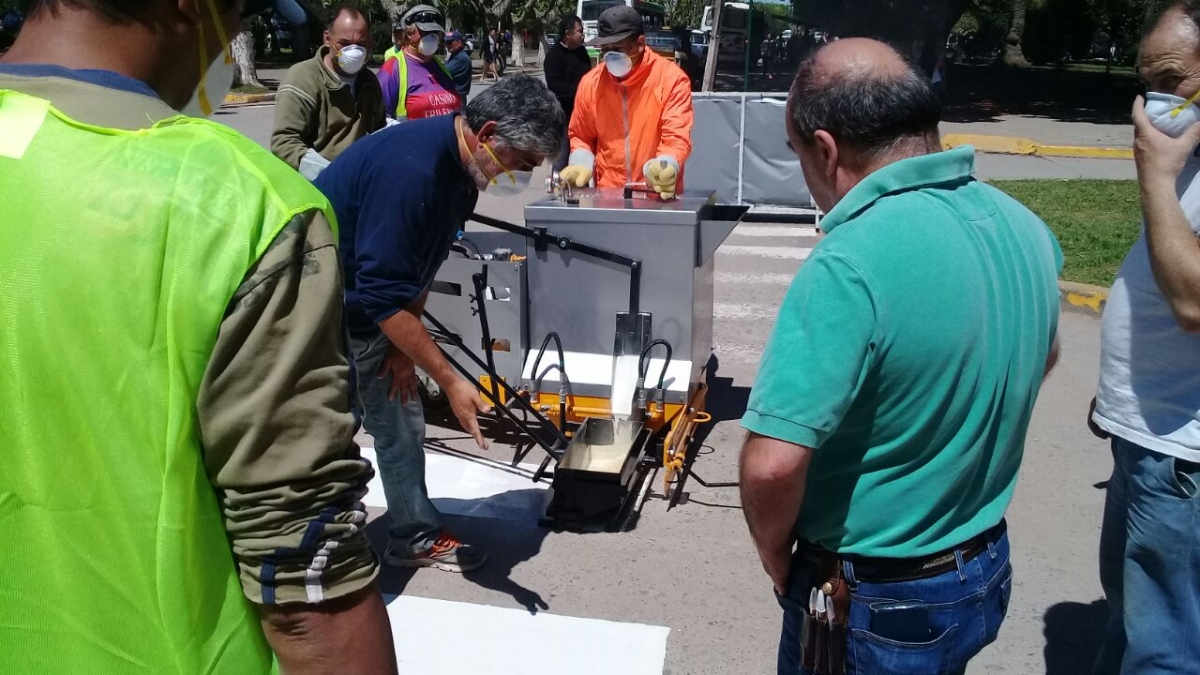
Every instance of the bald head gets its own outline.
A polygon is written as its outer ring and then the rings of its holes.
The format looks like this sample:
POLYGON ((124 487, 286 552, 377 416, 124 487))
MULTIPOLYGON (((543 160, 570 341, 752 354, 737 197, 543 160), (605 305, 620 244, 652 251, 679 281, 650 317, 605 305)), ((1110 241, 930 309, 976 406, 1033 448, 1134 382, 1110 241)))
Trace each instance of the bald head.
POLYGON ((823 84, 845 79, 900 78, 907 74, 911 69, 909 65, 895 49, 885 43, 865 38, 847 38, 832 43, 818 50, 813 57, 813 75, 823 84))
POLYGON ((929 80, 909 63, 893 48, 881 42, 863 38, 847 38, 824 46, 801 63, 789 94, 788 119, 792 131, 802 142, 811 143, 816 132, 822 129, 848 149, 869 157, 896 147, 908 139, 919 139, 924 147, 930 135, 936 138, 941 106, 929 80))
POLYGON ((324 36, 324 43, 329 50, 325 58, 327 64, 339 74, 343 74, 337 61, 336 56, 340 50, 351 45, 358 45, 366 48, 369 55, 372 45, 372 41, 369 23, 365 15, 357 6, 348 4, 339 4, 332 12, 324 36))

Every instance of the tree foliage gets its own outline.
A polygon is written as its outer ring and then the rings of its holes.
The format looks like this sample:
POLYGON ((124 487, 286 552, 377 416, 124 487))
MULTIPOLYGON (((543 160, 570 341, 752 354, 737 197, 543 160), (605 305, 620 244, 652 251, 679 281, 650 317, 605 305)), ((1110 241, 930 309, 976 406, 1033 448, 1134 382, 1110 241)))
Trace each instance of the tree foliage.
POLYGON ((917 62, 928 72, 945 49, 946 39, 971 0, 793 0, 794 13, 803 21, 842 37, 858 36, 870 37, 886 41, 917 62))
MULTIPOLYGON (((1135 52, 1143 21, 1153 13, 1163 0, 1027 0, 1027 13, 1021 45, 1024 54, 1031 62, 1044 64, 1109 56, 1109 46, 1115 46, 1115 61, 1127 62, 1135 52)), ((971 0, 953 32, 972 41, 978 54, 991 51, 999 54, 1005 47, 1005 39, 1012 21, 1013 0, 971 0)))

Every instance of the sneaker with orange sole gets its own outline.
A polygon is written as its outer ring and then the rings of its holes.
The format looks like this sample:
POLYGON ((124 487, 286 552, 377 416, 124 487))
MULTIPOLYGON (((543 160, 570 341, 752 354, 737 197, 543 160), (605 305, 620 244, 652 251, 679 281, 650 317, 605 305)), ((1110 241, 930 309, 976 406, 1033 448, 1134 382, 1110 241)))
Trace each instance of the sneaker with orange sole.
POLYGON ((447 530, 443 530, 429 550, 415 555, 398 553, 390 543, 384 555, 385 562, 393 567, 408 568, 432 567, 440 570, 457 573, 469 572, 482 566, 486 560, 486 555, 476 547, 463 543, 447 530))

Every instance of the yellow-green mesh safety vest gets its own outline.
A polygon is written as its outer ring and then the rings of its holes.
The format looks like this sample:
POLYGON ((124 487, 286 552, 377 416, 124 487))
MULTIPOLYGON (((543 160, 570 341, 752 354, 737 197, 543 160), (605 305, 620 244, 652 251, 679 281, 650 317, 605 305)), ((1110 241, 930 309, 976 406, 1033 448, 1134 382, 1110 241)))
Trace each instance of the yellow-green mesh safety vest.
MULTIPOLYGON (((397 99, 397 103, 395 113, 395 120, 402 121, 408 120, 406 103, 408 82, 408 62, 401 51, 392 57, 398 59, 397 74, 398 78, 397 99)), ((453 78, 441 59, 435 57, 433 60, 444 73, 453 80, 453 78)), ((457 94, 456 88, 453 93, 457 94)))
POLYGON ((207 121, 177 116, 136 132, 101 128, 71 120, 45 100, 0 88, 0 543, 0 673, 73 675, 182 674, 258 675, 274 671, 273 659, 251 604, 243 597, 217 499, 205 473, 196 412, 197 396, 227 305, 247 272, 290 218, 318 208, 333 222, 328 201, 289 167, 234 131, 207 121))

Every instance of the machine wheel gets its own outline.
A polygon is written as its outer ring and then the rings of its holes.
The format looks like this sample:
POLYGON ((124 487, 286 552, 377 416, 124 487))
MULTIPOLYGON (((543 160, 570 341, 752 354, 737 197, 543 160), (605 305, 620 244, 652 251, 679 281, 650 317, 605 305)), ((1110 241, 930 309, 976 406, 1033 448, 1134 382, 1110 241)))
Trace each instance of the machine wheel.
POLYGON ((420 384, 418 390, 423 405, 426 411, 433 413, 447 413, 450 409, 450 404, 448 398, 445 393, 431 378, 423 376, 419 378, 420 384))

